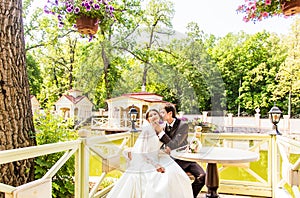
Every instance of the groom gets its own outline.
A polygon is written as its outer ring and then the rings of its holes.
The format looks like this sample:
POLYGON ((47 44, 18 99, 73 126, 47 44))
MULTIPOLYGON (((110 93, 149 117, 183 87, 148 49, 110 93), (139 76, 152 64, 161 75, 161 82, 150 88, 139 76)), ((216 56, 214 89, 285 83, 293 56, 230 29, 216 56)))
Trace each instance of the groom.
MULTIPOLYGON (((188 143, 187 139, 188 135, 188 125, 180 120, 176 118, 176 111, 175 107, 171 104, 164 104, 160 109, 160 114, 163 120, 167 122, 167 123, 164 129, 158 125, 155 126, 155 130, 161 142, 163 142, 167 149, 172 150, 181 147, 186 146, 188 143)), ((205 178, 206 174, 202 167, 198 163, 176 159, 175 160, 179 165, 185 172, 189 172, 196 178, 192 184, 194 198, 196 198, 198 194, 201 190, 205 183, 205 178)))

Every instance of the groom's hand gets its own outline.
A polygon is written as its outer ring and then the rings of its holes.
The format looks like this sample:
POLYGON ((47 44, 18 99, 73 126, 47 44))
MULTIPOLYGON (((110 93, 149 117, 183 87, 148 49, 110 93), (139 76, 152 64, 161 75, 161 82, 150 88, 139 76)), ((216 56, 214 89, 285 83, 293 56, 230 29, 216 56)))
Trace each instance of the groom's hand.
POLYGON ((162 130, 163 132, 163 127, 157 122, 154 122, 153 125, 153 127, 157 134, 159 134, 162 130))

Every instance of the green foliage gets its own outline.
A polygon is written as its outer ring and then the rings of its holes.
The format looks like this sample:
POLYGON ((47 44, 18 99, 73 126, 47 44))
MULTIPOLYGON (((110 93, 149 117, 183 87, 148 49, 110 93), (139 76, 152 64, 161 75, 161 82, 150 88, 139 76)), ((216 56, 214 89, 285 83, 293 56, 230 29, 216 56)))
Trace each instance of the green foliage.
MULTIPOLYGON (((77 139, 77 132, 72 130, 73 126, 73 120, 64 120, 60 117, 53 115, 49 112, 44 115, 40 115, 35 118, 35 124, 37 145, 47 144, 72 140, 77 139)), ((53 178, 53 197, 73 197, 74 193, 74 176, 75 172, 74 167, 74 156, 72 156, 56 174, 53 178)), ((35 175, 36 179, 43 177, 48 170, 59 160, 63 153, 55 153, 44 156, 37 157, 35 161, 35 175)))
POLYGON ((27 53, 26 59, 27 71, 30 87, 30 94, 33 95, 37 96, 38 92, 39 94, 40 92, 42 81, 41 74, 39 66, 31 54, 27 53))
POLYGON ((278 72, 276 76, 276 79, 278 83, 275 88, 275 93, 274 98, 278 101, 282 101, 281 110, 286 114, 290 115, 291 117, 295 117, 299 118, 300 112, 299 106, 300 102, 300 60, 300 47, 299 43, 300 38, 298 33, 300 25, 300 20, 298 17, 292 25, 291 30, 291 34, 283 40, 284 44, 284 48, 287 50, 285 64, 281 64, 278 72))
POLYGON ((225 84, 225 94, 227 102, 227 110, 235 114, 236 114, 240 106, 241 111, 250 114, 254 114, 254 109, 259 108, 262 115, 266 115, 275 100, 273 96, 276 83, 275 79, 280 66, 283 62, 285 58, 285 49, 280 45, 280 41, 277 35, 274 35, 264 31, 253 35, 245 35, 243 32, 237 35, 229 34, 219 40, 210 53, 216 62, 221 73, 225 84))
MULTIPOLYGON (((146 91, 156 93, 163 96, 165 100, 175 103, 179 110, 188 113, 200 113, 205 110, 212 111, 225 109, 233 114, 244 112, 251 115, 256 108, 260 108, 260 113, 265 116, 275 101, 286 115, 290 104, 292 115, 299 114, 300 94, 299 77, 299 65, 298 26, 293 27, 291 36, 284 46, 279 42, 283 38, 264 31, 253 35, 246 34, 242 32, 235 34, 230 33, 221 38, 216 38, 212 35, 206 35, 195 22, 188 24, 188 33, 173 41, 171 21, 174 13, 172 2, 162 0, 158 1, 149 1, 147 9, 141 11, 140 0, 130 0, 122 2, 113 2, 122 12, 115 12, 115 21, 96 34, 91 43, 79 37, 78 33, 73 30, 59 29, 54 20, 42 14, 40 10, 34 11, 31 20, 26 20, 25 32, 27 48, 31 49, 35 46, 41 47, 30 52, 40 66, 41 70, 42 87, 37 96, 43 107, 51 107, 63 93, 71 87, 81 90, 92 99, 97 108, 106 106, 106 99, 113 97, 118 97, 124 93, 139 92, 143 83, 146 83, 146 91)), ((25 0, 24 5, 28 14, 30 10, 30 0, 25 0)))

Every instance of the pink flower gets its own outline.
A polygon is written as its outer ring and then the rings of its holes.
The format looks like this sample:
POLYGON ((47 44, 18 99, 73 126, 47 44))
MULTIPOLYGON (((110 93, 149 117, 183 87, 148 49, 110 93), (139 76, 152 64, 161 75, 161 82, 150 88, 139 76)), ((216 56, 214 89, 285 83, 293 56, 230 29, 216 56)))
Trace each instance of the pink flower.
POLYGON ((251 10, 255 11, 257 8, 255 4, 252 6, 251 5, 251 10))
POLYGON ((245 22, 249 22, 249 20, 245 15, 243 18, 244 23, 245 22))
POLYGON ((262 17, 266 18, 267 16, 268 18, 269 14, 268 12, 264 12, 260 15, 262 15, 262 17))
MULTIPOLYGON (((282 0, 244 0, 245 3, 239 6, 237 10, 237 12, 242 13, 244 14, 245 18, 243 18, 244 22, 249 20, 254 22, 274 16, 284 16, 281 9, 281 4, 282 0)), ((291 0, 285 0, 288 1, 293 1, 291 0)))

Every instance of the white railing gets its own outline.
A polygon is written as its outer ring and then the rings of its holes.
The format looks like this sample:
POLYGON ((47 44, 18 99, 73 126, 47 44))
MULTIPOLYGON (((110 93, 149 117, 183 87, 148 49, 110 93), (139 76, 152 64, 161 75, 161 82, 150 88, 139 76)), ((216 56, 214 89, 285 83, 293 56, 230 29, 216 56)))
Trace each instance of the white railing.
MULTIPOLYGON (((250 150, 260 154, 260 161, 240 164, 219 164, 220 180, 220 186, 218 191, 221 193, 260 196, 279 198, 283 197, 299 197, 299 184, 300 178, 299 173, 300 159, 291 161, 290 156, 300 154, 300 142, 281 136, 263 134, 202 133, 198 136, 204 146, 216 146, 237 148, 250 150), (234 168, 238 168, 238 172, 248 175, 248 180, 243 179, 239 180, 234 177, 227 178, 222 176, 227 170, 234 168), (285 189, 287 185, 291 190, 285 189), (266 175, 261 173, 266 171, 266 175), (286 192, 289 191, 290 195, 286 192)), ((15 187, 0 183, 0 191, 6 193, 7 197, 17 192, 20 193, 24 188, 27 192, 41 193, 39 197, 51 197, 51 179, 56 173, 71 156, 75 154, 75 173, 74 177, 75 185, 75 198, 89 198, 105 196, 109 191, 113 185, 107 187, 100 191, 96 191, 107 173, 113 168, 120 168, 120 157, 125 146, 132 146, 138 133, 125 132, 111 135, 88 137, 88 131, 81 131, 79 140, 37 146, 4 151, 0 151, 0 164, 27 159, 59 152, 65 153, 46 174, 40 179, 18 187, 15 187), (102 161, 102 174, 98 177, 99 179, 91 190, 89 190, 89 158, 91 152, 101 157, 102 161), (116 145, 111 142, 117 140, 122 140, 122 143, 116 145)))
POLYGON ((97 129, 106 128, 108 124, 108 118, 92 118, 91 123, 91 128, 93 129, 97 129))
MULTIPOLYGON (((99 118, 95 117, 96 118, 92 118, 91 123, 91 129, 94 130, 101 130, 105 131, 105 129, 111 129, 109 130, 118 129, 131 129, 132 124, 129 118, 123 119, 111 118, 103 117, 99 118)), ((140 128, 140 124, 141 124, 139 119, 138 118, 135 122, 135 126, 136 128, 140 128)))
POLYGON ((88 198, 97 197, 97 190, 106 173, 110 171, 112 167, 115 168, 120 164, 120 154, 123 148, 129 139, 131 134, 129 132, 103 136, 85 137, 90 132, 86 131, 81 131, 80 136, 82 137, 77 140, 73 141, 56 143, 30 147, 23 148, 3 151, 0 151, 0 164, 2 164, 36 157, 60 152, 64 152, 64 154, 46 174, 40 179, 18 187, 11 186, 1 183, 0 184, 0 192, 5 192, 6 197, 22 198, 26 193, 26 197, 36 197, 51 198, 51 179, 64 164, 72 155, 75 155, 75 173, 74 177, 75 183, 75 198, 88 198), (97 183, 89 193, 89 156, 90 152, 96 153, 102 160, 102 174, 97 183), (113 147, 105 146, 105 148, 108 148, 109 152, 101 149, 105 144, 109 144, 113 141, 123 139, 122 143, 118 146, 113 147))
POLYGON ((294 195, 294 197, 300 197, 299 187, 300 183, 300 158, 298 158, 295 162, 291 162, 291 160, 290 156, 293 154, 299 155, 300 153, 300 142, 289 138, 278 136, 277 141, 278 148, 280 156, 282 161, 281 165, 281 175, 283 175, 279 178, 278 187, 280 189, 284 189, 284 185, 286 184, 291 187, 294 195))
POLYGON ((299 175, 300 160, 298 159, 295 163, 291 163, 290 155, 300 156, 300 142, 291 139, 283 136, 277 136, 274 134, 243 134, 221 133, 202 133, 199 138, 200 138, 203 145, 207 146, 212 145, 210 146, 228 147, 248 150, 256 152, 260 155, 260 159, 258 162, 254 162, 239 164, 221 164, 219 168, 220 175, 226 172, 227 169, 236 168, 245 175, 247 175, 248 180, 239 180, 228 178, 221 178, 219 192, 224 193, 238 194, 279 198, 284 197, 300 197, 299 193, 300 173, 299 175), (292 188, 293 192, 292 193, 286 188, 292 188))

